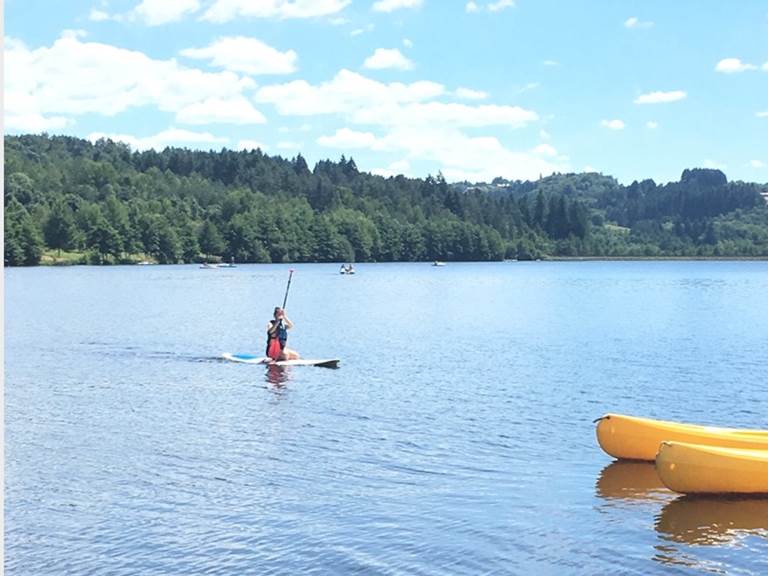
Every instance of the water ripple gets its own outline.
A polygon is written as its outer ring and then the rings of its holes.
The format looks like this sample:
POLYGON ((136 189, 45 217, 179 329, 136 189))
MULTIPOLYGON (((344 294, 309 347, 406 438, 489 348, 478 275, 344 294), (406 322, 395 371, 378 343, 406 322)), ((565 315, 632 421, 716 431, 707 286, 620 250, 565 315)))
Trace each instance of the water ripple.
POLYGON ((341 369, 301 368, 272 372, 264 367, 220 362, 219 351, 261 351, 265 317, 283 294, 284 266, 246 266, 212 277, 191 266, 6 270, 6 408, 5 571, 14 575, 81 574, 379 574, 383 575, 676 573, 761 574, 768 572, 768 515, 763 500, 703 500, 679 498, 661 486, 651 465, 609 462, 596 445, 592 420, 609 410, 719 425, 766 427, 768 308, 755 305, 768 293, 768 263, 584 263, 450 264, 438 274, 427 265, 361 265, 355 278, 339 278, 336 266, 299 265, 291 294, 292 344, 307 356, 343 358, 341 369), (66 305, 51 306, 50 294, 65 295, 66 305))

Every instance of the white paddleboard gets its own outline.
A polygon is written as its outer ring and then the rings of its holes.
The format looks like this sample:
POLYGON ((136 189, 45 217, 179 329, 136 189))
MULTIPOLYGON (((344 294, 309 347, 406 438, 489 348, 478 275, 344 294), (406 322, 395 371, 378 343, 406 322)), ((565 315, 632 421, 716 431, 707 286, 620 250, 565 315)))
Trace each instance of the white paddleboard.
POLYGON ((275 361, 268 357, 249 354, 222 353, 222 358, 229 361, 242 363, 283 366, 315 366, 331 368, 337 368, 340 361, 339 359, 306 359, 275 361))

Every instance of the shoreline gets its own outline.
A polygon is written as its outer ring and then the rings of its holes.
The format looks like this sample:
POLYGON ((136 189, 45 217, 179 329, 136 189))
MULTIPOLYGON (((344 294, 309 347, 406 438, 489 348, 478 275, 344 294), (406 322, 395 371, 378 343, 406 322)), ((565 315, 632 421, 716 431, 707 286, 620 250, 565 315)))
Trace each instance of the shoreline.
POLYGON ((544 258, 541 261, 768 261, 768 256, 553 256, 544 258))
MULTIPOLYGON (((546 256, 541 258, 528 260, 508 259, 495 261, 475 260, 477 261, 468 260, 446 261, 446 264, 479 263, 560 262, 587 262, 638 261, 743 261, 768 261, 768 256, 546 256)), ((28 266, 9 266, 6 263, 5 268, 69 267, 76 266, 95 266, 102 267, 151 265, 155 266, 202 265, 198 262, 161 264, 157 262, 144 260, 144 261, 97 264, 90 264, 80 261, 74 261, 42 262, 36 265, 28 266)), ((431 265, 433 260, 417 261, 388 261, 384 262, 368 261, 359 262, 356 264, 384 264, 405 263, 426 264, 431 265)), ((239 263, 240 265, 259 264, 279 264, 288 265, 311 264, 321 264, 338 265, 338 262, 281 262, 277 263, 239 263)))

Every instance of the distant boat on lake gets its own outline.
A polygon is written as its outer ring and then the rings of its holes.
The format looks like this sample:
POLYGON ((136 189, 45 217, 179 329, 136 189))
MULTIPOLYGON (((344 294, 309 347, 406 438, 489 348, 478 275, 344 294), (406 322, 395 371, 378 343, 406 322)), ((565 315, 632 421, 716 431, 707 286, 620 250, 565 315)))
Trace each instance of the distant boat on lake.
POLYGON ((237 267, 235 263, 234 258, 231 258, 230 263, 219 263, 217 267, 222 268, 232 268, 237 267))

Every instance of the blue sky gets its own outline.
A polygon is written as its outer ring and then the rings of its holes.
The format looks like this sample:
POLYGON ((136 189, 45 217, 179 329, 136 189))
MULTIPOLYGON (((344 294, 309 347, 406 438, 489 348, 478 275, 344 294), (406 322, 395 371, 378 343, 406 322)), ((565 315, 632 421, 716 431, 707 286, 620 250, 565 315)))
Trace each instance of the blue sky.
POLYGON ((5 0, 5 129, 8 134, 45 131, 94 139, 105 136, 126 141, 135 149, 181 146, 206 149, 261 147, 268 154, 292 157, 301 152, 309 162, 351 155, 362 170, 421 177, 442 171, 448 180, 488 181, 496 176, 529 179, 557 172, 601 171, 627 183, 635 179, 676 180, 687 167, 719 167, 732 179, 768 182, 768 3, 764 0, 580 0, 68 0, 5 0))

